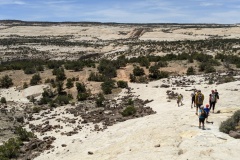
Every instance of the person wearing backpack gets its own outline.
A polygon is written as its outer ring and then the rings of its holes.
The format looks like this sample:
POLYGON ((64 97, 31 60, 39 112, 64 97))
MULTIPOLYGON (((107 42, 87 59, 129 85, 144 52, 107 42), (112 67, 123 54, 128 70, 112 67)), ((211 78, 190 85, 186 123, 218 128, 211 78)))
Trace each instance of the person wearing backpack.
POLYGON ((205 116, 206 119, 207 124, 208 122, 208 118, 210 110, 209 108, 209 104, 206 104, 205 108, 204 109, 205 113, 206 111, 206 118, 205 116))
POLYGON ((207 117, 207 114, 205 110, 204 111, 204 106, 201 106, 199 109, 199 128, 201 128, 201 123, 202 125, 202 129, 205 130, 204 125, 205 118, 207 117))
POLYGON ((192 94, 191 92, 191 102, 192 100, 191 104, 191 108, 194 108, 192 106, 193 104, 195 108, 196 106, 195 105, 195 101, 196 91, 195 89, 192 94))
POLYGON ((196 111, 196 115, 198 115, 198 108, 201 108, 199 107, 203 105, 204 97, 204 96, 201 92, 201 90, 198 90, 198 91, 195 97, 196 111))
POLYGON ((182 101, 183 97, 182 94, 178 94, 177 101, 178 107, 180 107, 180 102, 182 106, 183 105, 182 101))
POLYGON ((216 92, 214 92, 216 96, 216 104, 219 99, 219 94, 216 88, 215 91, 216 92))
POLYGON ((209 97, 210 111, 212 109, 213 114, 214 112, 215 106, 217 98, 217 96, 214 90, 212 90, 212 92, 209 96, 209 97))

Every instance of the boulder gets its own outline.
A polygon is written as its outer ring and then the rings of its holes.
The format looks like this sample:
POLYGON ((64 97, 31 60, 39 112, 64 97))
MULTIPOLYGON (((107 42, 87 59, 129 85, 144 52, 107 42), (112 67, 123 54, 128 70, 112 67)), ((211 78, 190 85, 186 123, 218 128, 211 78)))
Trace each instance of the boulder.
POLYGON ((230 131, 229 134, 229 136, 234 137, 232 138, 240 139, 240 132, 232 131, 230 131))

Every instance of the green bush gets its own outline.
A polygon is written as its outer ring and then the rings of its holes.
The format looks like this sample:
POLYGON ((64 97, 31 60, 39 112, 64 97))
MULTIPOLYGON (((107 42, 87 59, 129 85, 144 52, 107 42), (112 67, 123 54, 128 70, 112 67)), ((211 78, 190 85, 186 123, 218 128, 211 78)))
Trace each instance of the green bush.
POLYGON ((78 101, 82 101, 87 100, 87 99, 89 96, 90 95, 86 92, 82 93, 78 93, 77 97, 78 101))
POLYGON ((228 76, 224 77, 224 83, 226 83, 230 82, 235 81, 235 78, 232 76, 228 76))
POLYGON ((129 106, 125 108, 121 114, 123 115, 121 116, 125 116, 123 117, 134 115, 136 112, 136 108, 133 106, 129 106))
POLYGON ((96 101, 96 106, 98 107, 102 107, 103 105, 104 100, 105 102, 105 98, 103 94, 101 93, 99 93, 97 98, 96 101))
POLYGON ((66 95, 59 95, 55 100, 56 103, 60 105, 64 105, 69 104, 69 97, 66 95))
POLYGON ((112 92, 112 90, 114 86, 114 81, 110 79, 105 81, 101 84, 101 88, 104 94, 111 94, 112 92))
POLYGON ((220 131, 228 134, 231 130, 235 131, 236 129, 236 125, 237 127, 240 121, 240 110, 237 111, 233 114, 231 118, 229 118, 225 121, 222 122, 219 128, 220 131))
POLYGON ((24 71, 25 74, 32 74, 36 73, 36 72, 35 68, 25 68, 24 71))
POLYGON ((16 134, 18 134, 20 140, 23 141, 28 141, 31 139, 29 138, 33 138, 36 136, 31 132, 25 131, 27 130, 21 127, 16 127, 15 130, 16 134))
POLYGON ((19 154, 20 146, 22 145, 22 141, 20 139, 14 138, 10 138, 8 141, 3 143, 4 144, 0 146, 0 159, 3 160, 11 160, 9 159, 17 158, 17 157, 19 154))
POLYGON ((228 118, 227 120, 222 122, 219 128, 220 131, 228 134, 231 130, 235 130, 235 124, 232 118, 228 118))
POLYGON ((134 101, 132 99, 128 99, 128 100, 127 104, 130 105, 130 106, 134 104, 134 101))
POLYGON ((73 82, 74 81, 70 78, 67 79, 66 87, 69 89, 73 87, 74 86, 73 82))
POLYGON ((0 79, 0 87, 4 88, 8 88, 12 86, 13 84, 12 79, 7 75, 6 75, 0 79))
POLYGON ((23 89, 28 88, 28 84, 25 82, 24 81, 23 88, 23 89))
POLYGON ((189 67, 187 70, 187 75, 195 75, 195 71, 193 67, 189 67))
POLYGON ((120 81, 117 82, 118 87, 121 88, 127 88, 128 87, 128 83, 125 81, 120 80, 120 81))
POLYGON ((233 121, 236 125, 240 122, 240 110, 239 110, 235 112, 232 117, 233 121))
MULTIPOLYGON (((41 110, 41 108, 36 106, 35 105, 32 109, 32 112, 35 113, 39 113, 41 110)), ((46 102, 45 104, 47 104, 46 102)))
POLYGON ((138 66, 134 68, 133 71, 134 76, 140 76, 145 75, 143 68, 141 68, 138 66))
POLYGON ((40 82, 41 78, 39 74, 34 74, 36 75, 33 75, 31 80, 30 81, 30 85, 33 85, 31 86, 36 85, 40 82))
POLYGON ((5 97, 1 97, 1 103, 7 103, 6 98, 5 97))

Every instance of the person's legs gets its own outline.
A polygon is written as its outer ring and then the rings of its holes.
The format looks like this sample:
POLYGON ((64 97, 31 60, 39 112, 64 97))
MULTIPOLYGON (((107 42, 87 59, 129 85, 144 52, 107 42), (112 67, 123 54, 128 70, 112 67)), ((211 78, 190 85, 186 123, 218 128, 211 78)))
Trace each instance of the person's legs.
POLYGON ((216 102, 213 102, 212 107, 213 105, 213 114, 214 112, 216 102))
POLYGON ((209 109, 210 112, 212 107, 212 102, 210 102, 210 109, 209 107, 210 111, 209 109))
POLYGON ((205 129, 204 123, 205 119, 203 119, 202 124, 202 129, 205 129))
POLYGON ((198 115, 198 108, 200 108, 201 104, 196 104, 196 115, 198 115))
POLYGON ((199 128, 201 128, 201 119, 199 117, 199 128))

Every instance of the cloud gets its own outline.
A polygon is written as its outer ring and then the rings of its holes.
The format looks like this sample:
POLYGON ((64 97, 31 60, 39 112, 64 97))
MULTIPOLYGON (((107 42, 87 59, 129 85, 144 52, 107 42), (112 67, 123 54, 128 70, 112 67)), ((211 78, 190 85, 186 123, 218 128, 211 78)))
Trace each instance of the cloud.
POLYGON ((17 0, 0 0, 0 5, 22 5, 27 4, 23 1, 17 0))
POLYGON ((215 3, 207 2, 204 2, 200 3, 200 6, 208 7, 211 6, 222 6, 224 4, 220 3, 215 3))

